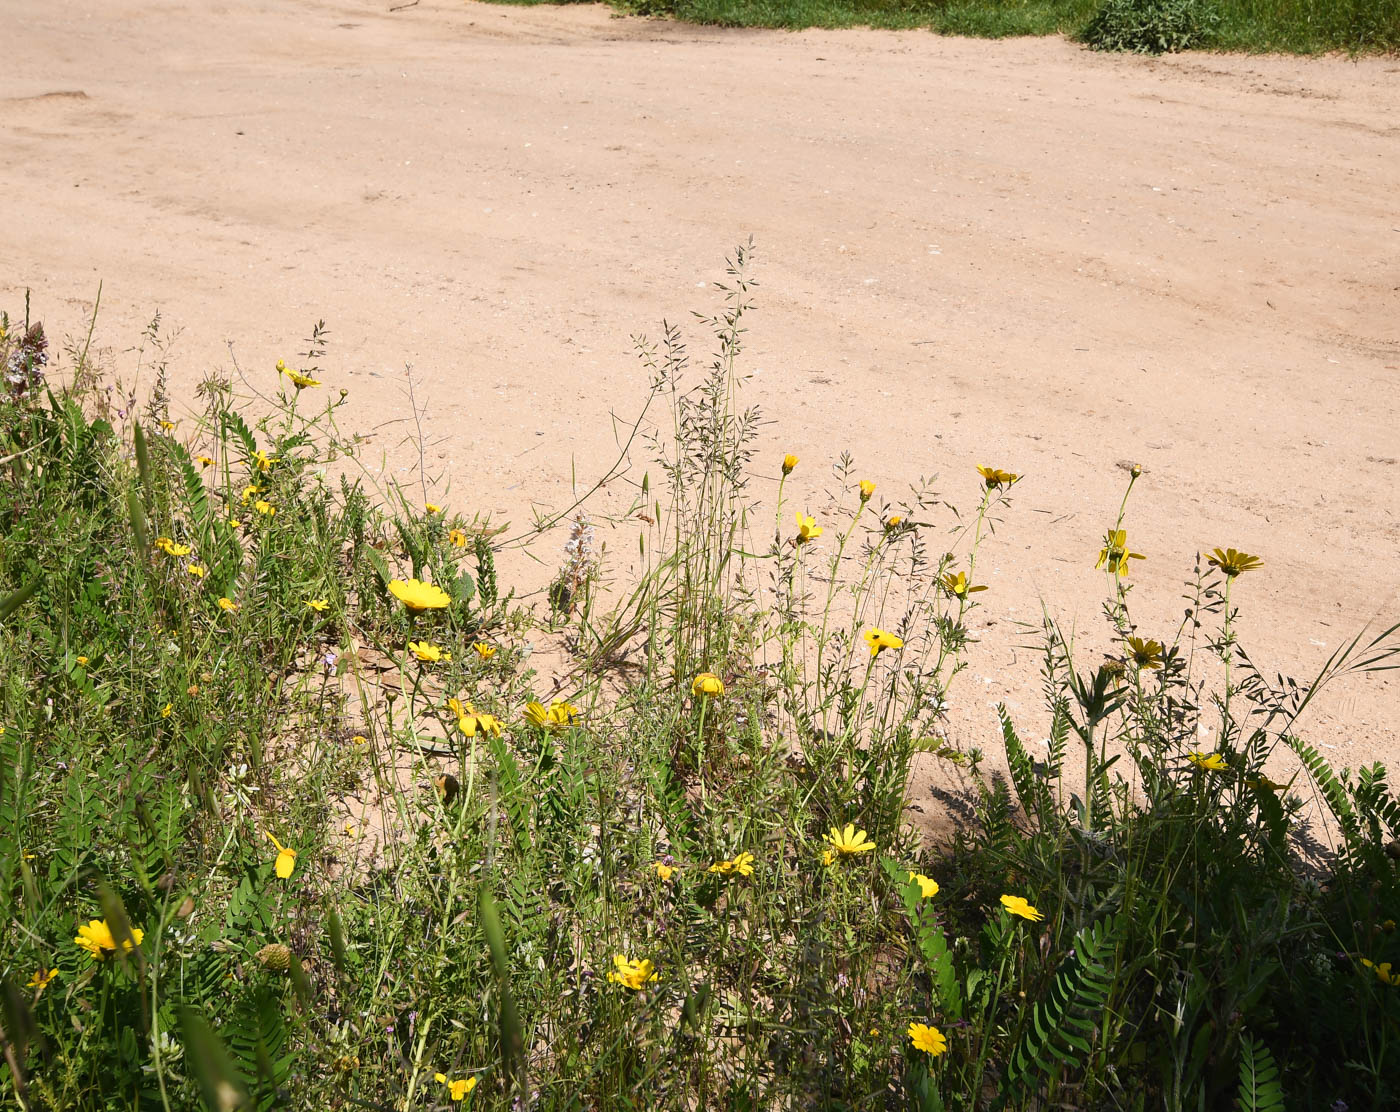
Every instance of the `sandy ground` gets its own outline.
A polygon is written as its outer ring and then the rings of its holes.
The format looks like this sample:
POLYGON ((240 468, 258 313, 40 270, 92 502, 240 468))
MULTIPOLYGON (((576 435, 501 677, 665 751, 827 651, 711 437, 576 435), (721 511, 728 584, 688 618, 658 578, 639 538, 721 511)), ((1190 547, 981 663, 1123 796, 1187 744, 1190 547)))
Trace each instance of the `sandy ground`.
MULTIPOLYGON (((829 505, 830 466, 845 448, 891 498, 923 474, 964 507, 976 501, 978 462, 1028 476, 984 557, 980 644, 952 696, 961 741, 991 745, 994 701, 1033 720, 1037 677, 1014 623, 1051 608, 1101 646, 1103 581, 1091 568, 1133 460, 1147 468, 1131 508, 1136 614, 1146 635, 1169 632, 1197 550, 1228 544, 1262 555, 1267 567, 1241 581, 1242 641, 1265 667, 1306 676, 1361 626, 1400 617, 1400 61, 1189 56, 1157 60, 1097 56, 1060 40, 958 41, 922 33, 725 31, 614 17, 603 7, 514 9, 432 0, 398 13, 354 0, 200 4, 137 0, 0 2, 7 43, 0 78, 0 304, 16 312, 26 286, 52 329, 78 333, 102 280, 101 344, 129 349, 157 308, 178 332, 176 388, 187 396, 204 371, 239 362, 265 377, 320 317, 334 329, 327 385, 351 390, 347 425, 375 432, 394 469, 408 464, 402 364, 413 364, 426 405, 431 467, 451 481, 451 506, 526 522, 530 505, 566 503, 572 474, 594 476, 614 449, 610 414, 635 415, 647 386, 628 337, 718 306, 712 286, 732 245, 755 236, 761 289, 745 359, 766 417, 764 484, 784 449, 803 457, 793 487, 814 513, 829 505)), ((1306 729, 1339 765, 1395 756, 1396 679, 1357 678, 1320 702, 1306 729)), ((613 547, 636 550, 628 529, 613 547)))

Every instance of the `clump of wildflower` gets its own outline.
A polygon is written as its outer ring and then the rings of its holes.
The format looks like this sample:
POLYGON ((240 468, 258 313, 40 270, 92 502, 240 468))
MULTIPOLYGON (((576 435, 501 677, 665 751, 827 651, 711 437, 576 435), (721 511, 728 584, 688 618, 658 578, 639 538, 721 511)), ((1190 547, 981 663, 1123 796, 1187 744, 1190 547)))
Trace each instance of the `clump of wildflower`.
POLYGON ((48 364, 48 343, 42 324, 36 321, 22 334, 10 349, 4 367, 5 380, 12 398, 17 398, 42 385, 45 378, 43 368, 48 364))
POLYGON ((619 954, 613 958, 614 969, 608 973, 608 980, 635 991, 640 990, 646 984, 657 979, 657 974, 650 959, 634 960, 619 954))
POLYGON ((705 672, 696 676, 692 683, 692 694, 697 697, 703 696, 713 698, 718 698, 723 696, 725 692, 725 686, 721 678, 713 673, 705 672))
POLYGON ((1024 897, 1008 895, 1002 895, 999 902, 1009 913, 1033 922, 1039 921, 1044 918, 1043 914, 1028 902, 1024 897))
POLYGON ((911 1022, 907 1030, 907 1034, 914 1049, 926 1053, 932 1057, 936 1057, 945 1053, 947 1049, 946 1038, 937 1028, 921 1022, 911 1022))
POLYGON ((843 829, 834 826, 824 838, 839 855, 843 857, 876 850, 875 842, 869 840, 866 830, 857 831, 854 823, 847 823, 843 829))
MULTIPOLYGON (((80 926, 74 941, 78 947, 87 951, 94 960, 102 960, 108 952, 117 952, 118 945, 106 920, 93 919, 86 926, 80 926)), ((139 928, 130 927, 130 937, 122 941, 121 950, 128 953, 142 942, 145 933, 139 928)))
POLYGON ((755 858, 753 854, 745 852, 741 852, 733 858, 722 860, 713 864, 709 867, 708 872, 726 876, 737 874, 743 877, 750 877, 754 871, 753 864, 755 858))
POLYGON ((405 581, 397 579, 391 580, 388 586, 389 591, 404 604, 407 609, 413 612, 446 608, 450 603, 450 596, 438 586, 414 578, 405 581))
POLYGON ((1262 567, 1262 562, 1260 558, 1232 548, 1225 549, 1215 548, 1207 560, 1208 564, 1218 568, 1229 578, 1233 579, 1244 572, 1262 567))
POLYGON ((549 589, 548 597, 555 612, 563 614, 571 613, 576 595, 596 574, 598 557, 595 550, 596 532, 588 517, 580 512, 572 522, 568 539, 563 546, 565 560, 549 589))
POLYGON ((884 649, 900 649, 904 647, 904 642, 900 637, 876 627, 864 632, 863 638, 870 649, 872 657, 877 657, 884 649))
POLYGON ((1142 560, 1146 558, 1143 554, 1132 551, 1128 548, 1125 529, 1109 530, 1105 535, 1104 543, 1095 566, 1096 570, 1104 567, 1111 574, 1125 576, 1129 574, 1128 560, 1142 560))
POLYGON ((798 544, 808 543, 820 537, 824 531, 823 527, 817 525, 814 517, 804 514, 799 511, 796 516, 798 531, 796 539, 798 544))

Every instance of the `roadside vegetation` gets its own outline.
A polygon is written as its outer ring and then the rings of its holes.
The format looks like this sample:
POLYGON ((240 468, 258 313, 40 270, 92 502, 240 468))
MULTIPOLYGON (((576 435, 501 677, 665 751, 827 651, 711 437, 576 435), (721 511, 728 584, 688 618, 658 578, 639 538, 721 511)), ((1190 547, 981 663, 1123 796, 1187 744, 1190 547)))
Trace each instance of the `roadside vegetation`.
MULTIPOLYGON (((1062 34, 1096 49, 1156 53, 1193 49, 1248 52, 1393 52, 1400 49, 1400 0, 610 0, 614 7, 631 14, 672 18, 696 24, 793 29, 867 26, 884 29, 927 29, 941 34, 991 38, 1062 34)), ((533 4, 539 0, 508 0, 533 4)))
POLYGON ((343 395, 322 364, 329 336, 319 325, 299 356, 200 385, 194 412, 171 409, 158 325, 143 342, 140 398, 91 353, 91 331, 59 352, 28 313, 4 318, 0 344, 0 863, 0 1094, 21 1109, 215 1109, 1364 1109, 1394 1105, 1400 1029, 1400 806, 1381 765, 1336 772, 1306 738, 1306 711, 1318 687, 1397 663, 1396 628, 1351 640, 1310 683, 1269 676, 1236 640, 1237 614, 1271 561, 1221 544, 1181 571, 1189 606, 1177 629, 1138 629, 1131 612, 1132 510, 1139 473, 1084 546, 1083 574, 1102 576, 1113 655, 1087 655, 1050 620, 1036 630, 1044 706, 965 747, 949 741, 944 720, 984 597, 978 558, 1026 477, 1008 459, 895 494, 846 455, 824 460, 756 456, 759 414, 743 402, 742 340, 754 290, 747 248, 734 257, 720 312, 700 325, 713 357, 693 363, 677 329, 638 345, 653 388, 613 485, 630 484, 641 575, 603 585, 609 571, 585 503, 512 536, 427 482, 382 485, 337 417, 343 395), (915 759, 941 761, 967 780, 964 821, 950 845, 925 845, 908 822, 906 791, 915 759), (495 565, 507 545, 558 545, 558 573, 540 598, 518 599, 495 565), (800 469, 828 476, 822 511, 793 494, 800 469))

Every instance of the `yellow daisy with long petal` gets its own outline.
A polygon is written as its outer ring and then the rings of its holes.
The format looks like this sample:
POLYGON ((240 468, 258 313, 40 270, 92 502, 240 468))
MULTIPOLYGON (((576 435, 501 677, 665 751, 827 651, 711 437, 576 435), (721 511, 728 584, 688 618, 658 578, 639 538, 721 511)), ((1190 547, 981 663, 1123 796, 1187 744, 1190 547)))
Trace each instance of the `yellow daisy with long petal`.
POLYGON ((1028 902, 1024 897, 1008 895, 1002 895, 999 902, 1009 913, 1033 922, 1043 920, 1043 914, 1028 902))
POLYGON ((406 580, 392 579, 388 585, 388 590, 412 612, 447 608, 451 600, 447 593, 435 585, 413 578, 406 580))
POLYGON ((843 830, 834 826, 824 838, 838 854, 844 857, 875 850, 877 848, 874 842, 869 840, 866 830, 857 830, 853 823, 847 823, 843 830))

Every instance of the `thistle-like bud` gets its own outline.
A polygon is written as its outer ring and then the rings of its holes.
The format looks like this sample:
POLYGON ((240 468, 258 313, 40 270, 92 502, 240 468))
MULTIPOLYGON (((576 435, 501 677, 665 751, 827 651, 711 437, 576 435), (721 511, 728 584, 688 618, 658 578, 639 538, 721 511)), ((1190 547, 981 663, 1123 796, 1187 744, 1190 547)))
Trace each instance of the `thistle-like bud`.
POLYGON ((264 968, 272 972, 281 973, 286 973, 290 969, 291 952, 286 945, 275 943, 269 943, 256 952, 255 957, 264 968))

